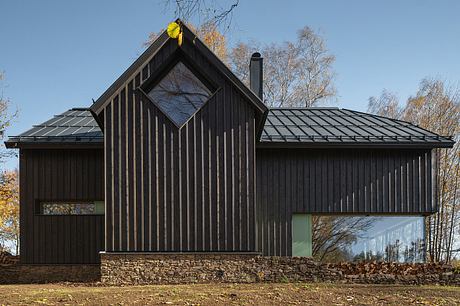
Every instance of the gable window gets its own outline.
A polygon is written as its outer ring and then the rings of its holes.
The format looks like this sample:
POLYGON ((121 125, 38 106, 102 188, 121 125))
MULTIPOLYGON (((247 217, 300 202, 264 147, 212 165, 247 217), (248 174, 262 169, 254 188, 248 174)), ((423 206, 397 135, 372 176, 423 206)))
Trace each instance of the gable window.
POLYGON ((211 92, 207 86, 182 62, 178 62, 166 75, 162 80, 158 83, 148 92, 148 96, 152 99, 164 114, 165 114, 179 127, 186 123, 206 102, 210 98, 211 92))
POLYGON ((103 201, 91 201, 87 202, 39 202, 38 213, 42 215, 103 215, 105 210, 104 203, 103 201))

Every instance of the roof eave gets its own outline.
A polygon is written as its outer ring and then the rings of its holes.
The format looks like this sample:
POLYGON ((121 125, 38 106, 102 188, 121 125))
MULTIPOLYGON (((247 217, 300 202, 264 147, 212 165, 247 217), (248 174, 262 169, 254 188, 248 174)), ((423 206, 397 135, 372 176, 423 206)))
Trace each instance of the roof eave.
POLYGON ((358 148, 363 149, 367 148, 371 149, 372 148, 376 149, 378 148, 383 149, 387 148, 390 149, 424 149, 447 148, 452 148, 455 142, 429 143, 342 143, 320 142, 286 142, 262 141, 257 144, 257 148, 290 148, 294 149, 301 148, 348 148, 358 148))
POLYGON ((104 147, 104 141, 90 141, 92 142, 84 141, 73 142, 69 141, 64 142, 38 141, 11 141, 9 140, 4 142, 6 148, 11 149, 93 149, 91 148, 98 149, 104 147))
POLYGON ((121 75, 93 104, 89 109, 92 113, 98 116, 104 108, 118 88, 122 86, 134 73, 142 67, 142 66, 149 58, 154 56, 161 48, 170 39, 166 31, 163 31, 163 33, 141 54, 121 75))

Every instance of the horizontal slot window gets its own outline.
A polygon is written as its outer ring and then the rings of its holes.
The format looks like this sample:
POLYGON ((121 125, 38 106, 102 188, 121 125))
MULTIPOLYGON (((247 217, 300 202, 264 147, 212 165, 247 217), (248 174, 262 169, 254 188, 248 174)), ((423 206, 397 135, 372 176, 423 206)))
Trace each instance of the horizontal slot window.
POLYGON ((104 215, 105 208, 103 201, 74 202, 48 202, 39 202, 38 213, 42 215, 104 215))

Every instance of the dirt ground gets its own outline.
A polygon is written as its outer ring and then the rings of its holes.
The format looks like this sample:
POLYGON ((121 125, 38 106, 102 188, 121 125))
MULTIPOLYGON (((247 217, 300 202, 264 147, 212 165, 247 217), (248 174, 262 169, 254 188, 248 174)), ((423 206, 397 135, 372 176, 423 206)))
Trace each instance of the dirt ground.
POLYGON ((460 288, 456 287, 426 286, 347 285, 341 284, 315 284, 306 283, 302 284, 213 284, 179 285, 136 286, 124 287, 103 287, 69 284, 27 285, 0 285, 0 305, 28 305, 32 304, 51 305, 156 305, 299 305, 460 305, 460 288))

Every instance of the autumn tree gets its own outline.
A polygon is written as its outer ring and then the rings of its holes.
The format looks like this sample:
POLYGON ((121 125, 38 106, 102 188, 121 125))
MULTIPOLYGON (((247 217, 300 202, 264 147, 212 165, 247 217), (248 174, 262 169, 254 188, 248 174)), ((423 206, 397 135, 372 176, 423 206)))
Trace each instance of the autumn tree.
MULTIPOLYGON (((196 27, 190 23, 186 25, 206 44, 208 48, 212 51, 225 63, 227 63, 228 57, 227 48, 227 44, 225 36, 219 31, 216 25, 211 23, 209 23, 196 27)), ((149 36, 147 40, 144 44, 145 47, 147 47, 160 35, 162 31, 159 33, 153 32, 149 34, 149 36)))
POLYGON ((370 97, 368 105, 368 112, 381 116, 392 117, 390 118, 401 119, 403 110, 399 103, 399 99, 396 94, 384 89, 379 97, 370 97))
POLYGON ((261 53, 264 58, 264 102, 271 107, 309 107, 333 100, 336 94, 334 83, 334 76, 333 65, 335 58, 328 50, 322 37, 307 26, 298 31, 296 40, 279 43, 260 44, 256 42, 246 43, 238 43, 230 52, 230 65, 235 74, 247 84, 249 76, 247 64, 252 53, 257 51, 261 53))
MULTIPOLYGON (((19 239, 19 215, 18 200, 17 171, 5 171, 0 174, 0 251, 4 250, 12 242, 17 254, 19 239)), ((9 99, 5 97, 3 92, 4 84, 4 73, 0 72, 0 136, 3 137, 7 128, 11 125, 12 121, 17 115, 18 110, 11 112, 11 103, 9 99)), ((2 141, 0 145, 0 163, 5 161, 8 158, 16 154, 17 153, 11 150, 6 150, 2 141)))
POLYGON ((18 172, 17 170, 13 171, 4 171, 0 176, 0 252, 11 249, 7 246, 12 245, 17 255, 19 248, 19 195, 18 172))
MULTIPOLYGON (((260 52, 264 58, 264 102, 271 107, 309 107, 333 100, 336 94, 334 83, 334 72, 332 66, 335 60, 334 56, 330 54, 326 47, 325 42, 320 36, 309 28, 305 27, 298 31, 296 40, 279 43, 262 44, 255 41, 247 43, 239 42, 234 47, 229 49, 224 35, 220 32, 215 24, 208 23, 198 27, 188 25, 197 35, 219 58, 224 61, 245 84, 249 85, 249 60, 253 52, 260 52)), ((151 33, 146 44, 150 45, 159 34, 151 33)))
POLYGON ((443 81, 435 79, 423 79, 420 84, 419 89, 415 96, 409 98, 404 105, 400 105, 396 96, 386 91, 379 97, 370 97, 368 110, 374 113, 392 117, 398 119, 404 120, 441 135, 453 136, 456 143, 452 149, 438 149, 434 150, 438 165, 436 169, 438 179, 437 183, 436 200, 439 206, 439 212, 427 218, 426 222, 427 228, 427 249, 428 259, 437 262, 441 261, 450 262, 460 251, 454 249, 454 243, 460 234, 460 153, 460 88, 448 85, 443 81))

